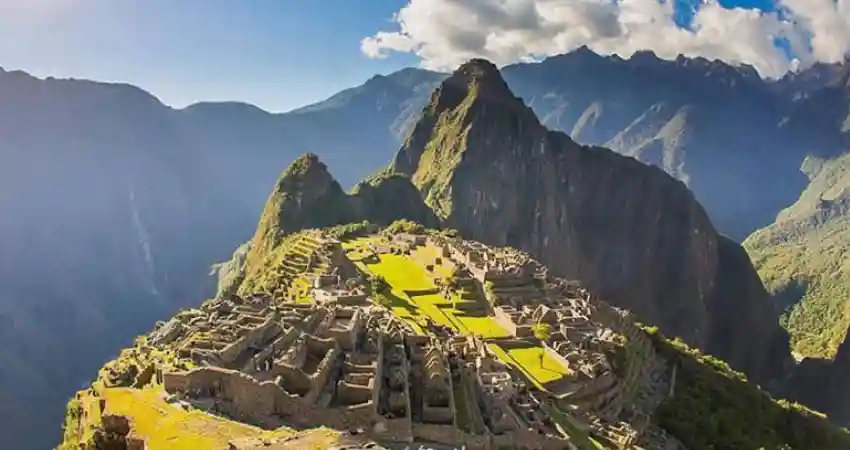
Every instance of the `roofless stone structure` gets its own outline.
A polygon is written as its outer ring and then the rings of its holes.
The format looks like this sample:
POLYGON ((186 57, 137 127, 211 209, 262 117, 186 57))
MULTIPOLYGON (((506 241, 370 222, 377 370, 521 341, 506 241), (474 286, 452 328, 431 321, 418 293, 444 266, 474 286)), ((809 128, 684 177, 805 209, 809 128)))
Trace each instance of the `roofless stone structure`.
MULTIPOLYGON (((294 257, 282 261, 273 290, 242 296, 226 294, 180 313, 139 341, 135 355, 149 368, 146 381, 116 365, 108 366, 114 386, 160 384, 170 402, 270 430, 284 426, 302 428, 324 426, 339 430, 359 430, 376 440, 408 442, 422 441, 472 449, 509 448, 559 449, 587 447, 589 433, 623 448, 667 448, 669 437, 662 440, 646 419, 669 391, 669 370, 654 354, 652 345, 627 313, 607 305, 576 285, 548 276, 545 268, 524 253, 440 235, 376 235, 341 243, 318 231, 309 231, 292 245, 294 257)), ((260 448, 271 444, 250 439, 231 442, 232 449, 260 448)))

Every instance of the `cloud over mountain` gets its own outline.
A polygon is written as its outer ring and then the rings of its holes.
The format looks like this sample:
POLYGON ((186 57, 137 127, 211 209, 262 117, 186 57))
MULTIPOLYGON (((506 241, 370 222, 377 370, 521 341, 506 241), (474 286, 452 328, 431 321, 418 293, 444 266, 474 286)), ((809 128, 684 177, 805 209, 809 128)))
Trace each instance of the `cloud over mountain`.
POLYGON ((768 10, 724 7, 714 0, 709 0, 694 6, 681 1, 635 0, 412 0, 395 14, 394 21, 399 28, 394 31, 380 31, 362 40, 361 47, 366 56, 381 58, 392 52, 411 52, 420 57, 424 67, 441 70, 451 69, 473 57, 484 57, 501 64, 530 60, 567 52, 586 44, 595 51, 628 57, 638 50, 653 50, 662 58, 673 58, 680 54, 723 60, 735 64, 751 64, 765 77, 777 77, 800 65, 808 65, 816 61, 833 62, 841 60, 850 50, 850 0, 780 0, 768 10), (682 14, 687 16, 687 24, 682 24, 682 14))

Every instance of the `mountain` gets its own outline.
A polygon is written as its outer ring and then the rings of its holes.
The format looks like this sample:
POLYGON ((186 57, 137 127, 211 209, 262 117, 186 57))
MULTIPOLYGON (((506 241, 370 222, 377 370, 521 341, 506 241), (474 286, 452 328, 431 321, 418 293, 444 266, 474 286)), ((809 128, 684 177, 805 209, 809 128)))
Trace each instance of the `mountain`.
POLYGON ((198 104, 179 111, 168 107, 147 92, 132 86, 76 80, 38 79, 23 72, 0 72, 0 279, 4 280, 0 303, 0 414, 6 419, 0 425, 7 446, 23 449, 45 449, 57 442, 60 434, 42 432, 40 422, 61 420, 63 402, 94 374, 91 370, 128 344, 154 320, 165 318, 181 307, 216 290, 208 275, 211 263, 229 258, 234 247, 250 238, 255 221, 280 168, 306 149, 318 149, 335 164, 341 180, 350 185, 389 160, 409 104, 417 95, 426 96, 441 75, 422 71, 375 77, 360 87, 338 95, 312 108, 285 114, 273 114, 239 103, 198 104), (368 164, 367 152, 380 163, 368 164))
POLYGON ((584 47, 569 54, 552 57, 538 64, 504 67, 505 78, 514 91, 528 102, 547 127, 563 131, 582 144, 601 145, 659 167, 686 183, 706 209, 718 230, 740 241, 752 231, 771 222, 777 211, 793 202, 805 185, 805 179, 797 169, 809 150, 828 150, 819 144, 825 138, 803 126, 780 126, 794 105, 788 90, 780 90, 771 82, 762 80, 750 66, 734 67, 719 61, 681 57, 671 61, 658 59, 652 52, 639 52, 627 60, 614 56, 600 56, 584 47), (773 181, 778 178, 785 181, 780 184, 773 181))
POLYGON ((850 250, 850 153, 831 159, 810 158, 803 167, 812 181, 796 203, 781 212, 775 223, 754 233, 744 243, 766 285, 776 300, 776 306, 783 314, 783 323, 790 332, 792 348, 802 360, 783 383, 784 395, 826 412, 834 422, 844 424, 850 423, 847 394, 850 390, 850 323, 850 303, 847 298, 850 287, 850 269, 846 256, 850 250))
POLYGON ((784 381, 782 394, 797 401, 803 402, 826 413, 832 422, 845 426, 850 423, 850 377, 850 336, 847 336, 839 347, 833 360, 818 358, 805 358, 795 368, 788 378, 784 381))
POLYGON ((765 380, 780 371, 787 355, 787 338, 777 324, 770 300, 742 248, 717 233, 699 203, 685 186, 661 170, 603 148, 580 146, 563 133, 546 130, 527 106, 511 92, 494 65, 476 59, 462 67, 436 90, 421 118, 396 157, 391 168, 410 177, 428 203, 448 225, 459 230, 461 234, 492 245, 508 245, 528 252, 548 265, 555 274, 578 280, 608 301, 637 313, 641 318, 697 346, 705 348, 756 379, 765 380))
MULTIPOLYGON (((0 428, 20 448, 42 448, 59 438, 46 433, 9 431, 35 428, 42 418, 59 417, 61 400, 92 376, 88 369, 114 354, 156 318, 165 318, 177 308, 216 289, 206 275, 211 262, 227 259, 238 244, 247 241, 280 168, 307 151, 319 155, 344 189, 390 160, 429 101, 429 94, 448 75, 413 69, 375 77, 322 103, 276 115, 241 103, 200 103, 178 111, 161 104, 155 97, 135 87, 78 80, 41 79, 0 69, 0 249, 0 279, 9 280, 0 299, 0 372, 0 407, 16 412, 0 428), (25 417, 28 404, 57 405, 25 417)), ((845 143, 841 125, 848 111, 836 93, 842 76, 842 65, 821 65, 775 83, 761 80, 746 68, 736 68, 716 61, 682 58, 668 63, 643 52, 628 60, 595 55, 585 49, 537 63, 505 67, 504 74, 509 87, 527 102, 546 126, 571 133, 578 143, 603 145, 659 166, 689 185, 719 231, 739 240, 756 228, 771 223, 779 210, 796 200, 807 181, 797 168, 808 154, 831 160, 845 143)), ((415 190, 403 176, 381 173, 377 177, 390 177, 379 192, 363 184, 358 208, 382 208, 370 195, 390 196, 396 183, 405 191, 415 190)), ((718 237, 719 251, 747 266, 737 247, 718 237)), ((745 271, 746 288, 759 296, 760 285, 745 271)), ((700 337, 719 328, 700 321, 700 337)), ((727 297, 714 308, 731 308, 735 298, 727 297)))
POLYGON ((44 432, 40 421, 61 419, 61 403, 92 376, 91 369, 126 344, 152 320, 171 313, 176 306, 204 294, 204 264, 221 256, 206 243, 229 239, 213 227, 199 234, 208 204, 198 200, 201 179, 193 162, 198 151, 176 128, 170 118, 171 111, 147 93, 130 86, 66 80, 38 80, 20 72, 0 73, 0 272, 3 289, 0 299, 0 413, 5 444, 12 448, 48 448, 59 435, 44 432))
POLYGON ((837 158, 829 160, 810 158, 804 167, 811 180, 797 202, 780 212, 775 223, 752 234, 744 243, 766 285, 777 300, 777 307, 785 313, 786 326, 791 334, 793 349, 801 355, 833 358, 850 324, 850 303, 846 302, 850 286, 850 270, 845 257, 850 249, 850 153, 837 158))

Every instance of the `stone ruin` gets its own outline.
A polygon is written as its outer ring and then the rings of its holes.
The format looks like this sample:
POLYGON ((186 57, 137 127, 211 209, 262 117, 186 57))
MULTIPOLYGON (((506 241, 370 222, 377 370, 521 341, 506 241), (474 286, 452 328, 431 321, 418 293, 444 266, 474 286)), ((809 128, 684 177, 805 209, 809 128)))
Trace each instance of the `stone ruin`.
MULTIPOLYGON (((565 429, 554 421, 550 408, 556 408, 612 441, 630 444, 652 434, 635 418, 657 406, 666 387, 663 376, 664 366, 658 364, 650 344, 629 315, 596 299, 573 283, 548 277, 544 267, 525 254, 443 236, 422 236, 399 234, 389 243, 370 243, 374 253, 431 244, 456 267, 454 288, 463 291, 477 314, 487 314, 509 333, 509 337, 489 338, 458 336, 450 329, 432 324, 419 334, 385 307, 373 303, 366 293, 366 278, 356 271, 339 243, 313 235, 304 243, 303 271, 318 268, 308 281, 311 303, 294 303, 275 294, 223 295, 157 326, 146 340, 151 347, 174 351, 178 357, 192 362, 194 369, 159 369, 155 376, 174 400, 260 427, 273 428, 283 425, 306 427, 325 426, 341 430, 364 428, 377 439, 396 441, 425 440, 451 446, 483 449, 496 447, 562 449, 574 446, 565 429), (538 388, 520 370, 500 359, 493 346, 505 349, 539 344, 548 358, 566 368, 565 375, 538 388), (612 361, 611 355, 625 347, 625 357, 641 359, 642 363, 623 365, 612 361), (551 331, 544 343, 534 336, 533 327, 546 323, 551 331), (492 295, 491 302, 475 302, 487 284, 492 295), (625 407, 637 398, 644 410, 625 407)), ((292 262, 283 270, 295 270, 292 262)))

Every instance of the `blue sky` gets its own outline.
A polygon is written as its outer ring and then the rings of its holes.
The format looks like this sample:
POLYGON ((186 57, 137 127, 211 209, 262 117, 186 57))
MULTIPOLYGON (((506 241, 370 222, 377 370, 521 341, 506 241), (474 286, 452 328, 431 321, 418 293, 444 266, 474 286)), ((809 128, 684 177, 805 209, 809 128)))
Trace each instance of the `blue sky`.
MULTIPOLYGON (((393 14, 408 3, 404 0, 0 0, 0 68, 24 70, 38 76, 70 77, 131 83, 150 91, 169 105, 180 107, 201 100, 234 100, 252 103, 273 111, 283 111, 322 99, 338 91, 361 83, 376 73, 387 73, 419 62, 412 54, 395 52, 384 59, 369 59, 360 50, 360 40, 381 30, 397 28, 391 21, 393 14)), ((771 2, 763 0, 723 0, 722 5, 770 8, 771 2)), ((687 23, 687 13, 681 21, 687 23)))
MULTIPOLYGON (((376 73, 386 73, 417 63, 413 56, 399 55, 383 60, 368 59, 359 51, 360 40, 386 24, 406 0, 34 0, 42 3, 76 3, 50 11, 42 10, 0 15, 0 68, 24 70, 38 76, 69 77, 129 82, 149 90, 168 104, 180 107, 199 100, 235 100, 253 103, 274 111, 291 109, 323 98, 339 90, 362 83, 376 73)), ((25 2, 33 0, 0 0, 4 2, 25 2)))

